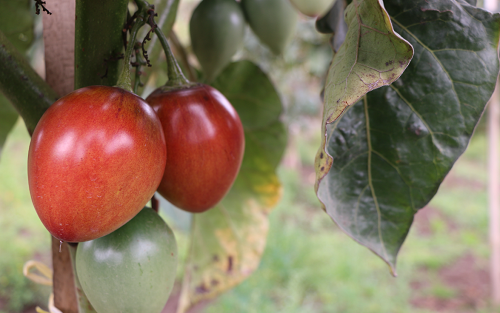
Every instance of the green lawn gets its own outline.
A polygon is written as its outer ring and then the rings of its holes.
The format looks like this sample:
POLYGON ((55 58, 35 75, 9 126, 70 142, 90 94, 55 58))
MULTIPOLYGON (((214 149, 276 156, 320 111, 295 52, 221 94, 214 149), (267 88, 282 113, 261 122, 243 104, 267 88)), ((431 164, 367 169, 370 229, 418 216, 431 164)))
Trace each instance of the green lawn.
MULTIPOLYGON (((253 313, 277 312, 296 313, 313 312, 372 313, 389 312, 400 313, 447 312, 497 312, 488 306, 487 280, 488 250, 488 226, 486 186, 486 140, 484 132, 478 132, 467 151, 457 163, 436 196, 425 210, 420 212, 399 257, 397 278, 391 277, 387 266, 379 258, 344 234, 320 208, 311 184, 312 162, 318 143, 315 137, 303 133, 294 139, 300 167, 280 167, 279 174, 285 188, 283 199, 270 216, 271 224, 267 247, 260 266, 251 278, 213 302, 204 310, 208 313, 244 312, 253 313), (486 289, 475 294, 468 291, 469 282, 471 286, 486 289)), ((22 276, 22 263, 34 258, 48 263, 49 237, 32 206, 27 185, 26 162, 29 137, 22 123, 18 123, 8 140, 0 160, 0 225, 2 232, 0 243, 0 312, 22 312, 23 307, 38 303, 45 307, 50 288, 34 285, 22 276)))

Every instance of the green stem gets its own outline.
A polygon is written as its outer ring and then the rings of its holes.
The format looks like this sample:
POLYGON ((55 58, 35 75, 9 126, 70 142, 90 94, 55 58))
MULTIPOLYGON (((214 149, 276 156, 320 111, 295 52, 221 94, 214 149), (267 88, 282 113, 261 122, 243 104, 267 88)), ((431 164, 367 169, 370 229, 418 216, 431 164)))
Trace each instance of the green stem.
MULTIPOLYGON (((139 14, 132 27, 131 31, 130 36, 124 58, 124 63, 122 71, 119 76, 117 86, 125 90, 132 92, 132 87, 130 71, 130 64, 131 56, 134 50, 134 44, 136 40, 137 34, 139 30, 145 23, 145 21, 142 14, 139 14)), ((141 8, 138 9, 141 10, 141 8)))
POLYGON ((123 53, 123 47, 122 32, 127 19, 127 14, 128 0, 114 0, 110 1, 94 0, 76 0, 75 39, 75 62, 74 66, 75 74, 75 89, 93 85, 99 85, 112 86, 116 85, 119 73, 119 69, 121 64, 119 56, 123 53))
POLYGON ((23 55, 19 53, 11 43, 7 39, 4 34, 0 31, 0 91, 13 105, 24 121, 29 133, 32 134, 40 118, 53 102, 55 102, 59 97, 57 93, 35 72, 23 55))
POLYGON ((71 259, 71 263, 73 270, 75 285, 76 292, 78 303, 78 313, 97 313, 93 308, 91 304, 87 298, 82 288, 77 275, 76 266, 76 258, 77 244, 67 243, 71 259))
MULTIPOLYGON (((186 86, 192 84, 187 80, 178 64, 173 55, 167 40, 160 27, 155 27, 154 31, 158 38, 164 50, 166 57, 168 69, 167 76, 168 74, 168 81, 166 86, 170 87, 179 86, 186 86)), ((135 0, 136 4, 137 4, 140 11, 147 12, 147 10, 154 8, 147 1, 143 0, 135 0)))
POLYGON ((167 86, 182 86, 190 84, 189 80, 186 79, 171 50, 167 40, 160 28, 155 28, 155 34, 157 35, 160 42, 164 50, 166 57, 168 69, 168 79, 167 86))

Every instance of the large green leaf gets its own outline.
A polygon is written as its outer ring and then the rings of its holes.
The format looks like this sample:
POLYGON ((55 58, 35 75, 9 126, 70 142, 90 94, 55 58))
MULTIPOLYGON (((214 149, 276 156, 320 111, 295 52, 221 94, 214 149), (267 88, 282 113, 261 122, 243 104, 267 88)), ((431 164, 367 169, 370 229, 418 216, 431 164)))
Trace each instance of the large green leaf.
MULTIPOLYGON (((329 69, 325 84, 322 130, 326 133, 326 125, 336 121, 346 109, 357 101, 365 94, 370 91, 393 82, 401 75, 413 56, 413 50, 410 44, 393 31, 389 16, 385 10, 380 0, 355 0, 346 8, 345 21, 349 27, 345 40, 335 55, 329 69)), ((316 189, 319 181, 328 173, 333 160, 325 153, 326 137, 322 135, 322 142, 315 161, 316 175, 316 189)))
POLYGON ((247 61, 240 61, 229 65, 212 85, 225 95, 237 110, 243 122, 245 133, 245 153, 240 172, 231 190, 218 206, 204 213, 193 215, 191 244, 186 267, 179 312, 183 312, 192 305, 204 299, 212 298, 238 284, 251 274, 258 266, 265 247, 268 228, 268 215, 273 206, 279 201, 282 187, 275 172, 283 154, 286 144, 286 130, 279 118, 282 108, 278 95, 268 78, 256 65, 247 61))
POLYGON ((395 273, 396 256, 408 232, 416 212, 427 204, 437 191, 440 184, 457 159, 465 150, 476 125, 494 89, 499 68, 497 51, 500 28, 500 14, 493 15, 464 1, 392 0, 384 3, 391 17, 395 30, 413 45, 415 52, 414 58, 406 71, 394 84, 369 93, 340 119, 327 127, 328 154, 333 158, 333 164, 328 174, 320 181, 317 193, 327 212, 345 232, 383 258, 395 273))

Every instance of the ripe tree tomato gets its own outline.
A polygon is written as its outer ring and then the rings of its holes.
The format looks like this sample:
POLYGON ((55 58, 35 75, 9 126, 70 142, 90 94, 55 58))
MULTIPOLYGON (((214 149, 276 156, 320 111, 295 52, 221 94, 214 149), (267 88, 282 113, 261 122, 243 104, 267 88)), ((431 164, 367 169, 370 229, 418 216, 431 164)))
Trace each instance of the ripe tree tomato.
POLYGON ((34 206, 42 222, 53 236, 63 241, 76 242, 91 240, 105 235, 117 229, 137 214, 152 196, 159 185, 166 162, 166 149, 164 136, 159 119, 151 108, 141 98, 120 88, 103 86, 93 86, 79 89, 58 100, 45 112, 34 131, 28 154, 28 168, 29 188, 34 206))
POLYGON ((202 212, 216 205, 230 189, 240 168, 244 151, 244 132, 239 116, 227 99, 215 89, 206 84, 190 85, 180 89, 159 88, 149 96, 146 100, 156 111, 161 121, 165 135, 169 157, 163 178, 158 189, 159 193, 176 206, 190 212, 202 212))

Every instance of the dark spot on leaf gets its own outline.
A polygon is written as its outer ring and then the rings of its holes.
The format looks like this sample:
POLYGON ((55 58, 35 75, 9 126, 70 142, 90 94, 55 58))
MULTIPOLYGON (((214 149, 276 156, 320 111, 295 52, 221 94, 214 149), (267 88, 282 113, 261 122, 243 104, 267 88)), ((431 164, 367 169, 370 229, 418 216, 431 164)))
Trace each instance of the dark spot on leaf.
POLYGON ((206 286, 202 283, 201 285, 197 286, 195 290, 196 290, 196 293, 203 293, 201 294, 205 293, 209 292, 209 291, 206 286))
POLYGON ((320 170, 322 171, 326 170, 325 169, 324 165, 323 168, 322 166, 320 170))
POLYGON ((211 282, 212 287, 213 286, 217 286, 219 283, 219 281, 215 279, 212 279, 211 282))
POLYGON ((233 269, 233 258, 232 256, 228 256, 228 261, 227 272, 231 272, 233 269))
POLYGON ((213 255, 213 258, 212 258, 214 262, 218 262, 219 260, 219 259, 218 255, 213 255))
POLYGON ((321 152, 320 157, 321 160, 323 157, 323 152, 321 152))

